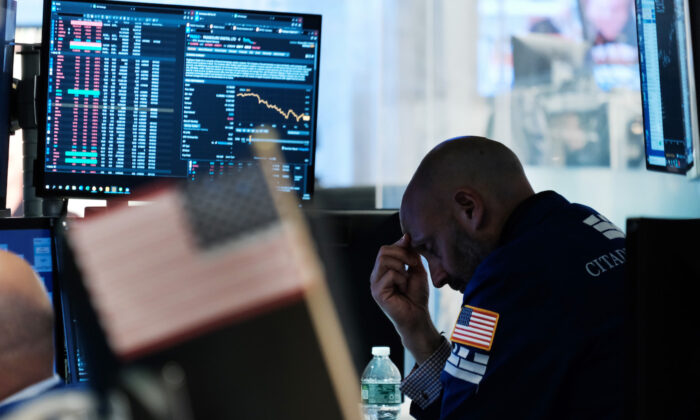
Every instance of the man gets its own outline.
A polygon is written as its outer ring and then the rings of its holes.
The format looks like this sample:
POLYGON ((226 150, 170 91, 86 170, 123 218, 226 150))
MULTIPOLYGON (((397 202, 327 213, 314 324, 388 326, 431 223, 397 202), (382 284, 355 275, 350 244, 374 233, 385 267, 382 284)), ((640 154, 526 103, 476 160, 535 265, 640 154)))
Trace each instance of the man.
POLYGON ((411 412, 418 419, 547 418, 616 418, 621 416, 621 379, 622 284, 625 254, 623 233, 593 209, 570 202, 552 191, 535 194, 515 153, 499 143, 483 138, 468 137, 449 140, 435 147, 422 161, 404 193, 400 214, 404 236, 393 244, 380 248, 371 278, 371 289, 374 299, 392 321, 404 344, 418 363, 402 384, 402 391, 413 400, 411 412), (434 286, 448 285, 464 294, 463 306, 448 341, 437 331, 429 317, 427 276, 419 256, 426 258, 434 286))
POLYGON ((22 403, 50 389, 60 386, 61 380, 54 375, 53 310, 47 294, 39 279, 30 266, 20 257, 8 252, 0 251, 0 416, 12 410, 22 403))

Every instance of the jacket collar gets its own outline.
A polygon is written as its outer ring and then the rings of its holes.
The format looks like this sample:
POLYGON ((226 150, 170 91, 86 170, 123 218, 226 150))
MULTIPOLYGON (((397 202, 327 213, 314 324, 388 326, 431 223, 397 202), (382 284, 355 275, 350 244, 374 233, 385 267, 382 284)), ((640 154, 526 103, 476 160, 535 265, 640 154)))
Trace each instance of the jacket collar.
POLYGON ((540 223, 549 216, 556 210, 568 205, 570 202, 560 195, 553 191, 543 191, 532 196, 520 203, 510 215, 505 224, 499 240, 498 247, 505 245, 540 223))

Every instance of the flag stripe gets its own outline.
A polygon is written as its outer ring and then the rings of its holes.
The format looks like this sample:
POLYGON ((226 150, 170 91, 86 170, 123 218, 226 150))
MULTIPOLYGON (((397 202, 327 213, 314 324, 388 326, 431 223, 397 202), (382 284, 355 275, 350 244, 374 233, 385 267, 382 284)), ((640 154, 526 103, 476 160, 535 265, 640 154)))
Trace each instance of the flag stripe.
POLYGON ((457 336, 462 337, 466 339, 483 342, 487 344, 488 344, 490 340, 481 336, 476 335, 459 331, 455 331, 454 335, 457 336))
POLYGON ((487 340, 490 340, 491 335, 487 334, 483 334, 483 333, 478 331, 474 331, 468 328, 469 327, 465 328, 461 326, 457 326, 454 331, 464 334, 472 335, 473 336, 487 340))
POLYGON ((460 333, 454 332, 453 336, 461 340, 480 344, 481 345, 488 346, 490 345, 489 341, 484 341, 480 339, 471 337, 468 336, 460 333))
POLYGON ((495 324, 486 324, 481 322, 481 321, 473 319, 470 320, 470 324, 472 324, 481 327, 485 329, 493 329, 494 325, 495 324))
POLYGON ((472 316, 479 318, 483 318, 485 322, 486 321, 490 321, 491 323, 495 323, 496 317, 491 316, 480 313, 476 311, 473 311, 472 316))
POLYGON ((470 324, 469 328, 475 330, 473 331, 478 332, 488 335, 492 334, 493 328, 482 328, 484 327, 473 325, 475 324, 470 324))
POLYGON ((493 336, 491 332, 484 332, 483 330, 477 329, 470 327, 465 328, 461 327, 460 330, 464 332, 469 332, 479 336, 481 336, 487 339, 489 339, 493 336))

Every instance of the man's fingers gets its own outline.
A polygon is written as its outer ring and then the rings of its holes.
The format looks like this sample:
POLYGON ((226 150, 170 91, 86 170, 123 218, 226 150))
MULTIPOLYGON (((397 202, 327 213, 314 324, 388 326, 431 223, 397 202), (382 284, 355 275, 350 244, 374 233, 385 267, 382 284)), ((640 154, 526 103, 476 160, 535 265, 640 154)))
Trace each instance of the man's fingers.
POLYGON ((405 277, 407 277, 408 273, 403 262, 395 258, 389 257, 384 257, 381 259, 380 266, 385 269, 382 271, 391 270, 395 271, 405 277))
POLYGON ((402 273, 389 269, 382 276, 377 279, 376 283, 372 285, 372 294, 376 301, 382 306, 382 302, 386 302, 389 298, 396 294, 397 289, 401 294, 405 294, 408 284, 408 278, 402 273))
POLYGON ((409 248, 403 248, 399 246, 395 245, 386 245, 381 247, 379 251, 378 258, 380 258, 384 256, 391 257, 403 262, 405 264, 413 267, 415 266, 422 265, 419 255, 414 251, 409 248))
POLYGON ((410 235, 406 234, 404 234, 401 238, 394 243, 394 245, 404 248, 410 248, 410 235))

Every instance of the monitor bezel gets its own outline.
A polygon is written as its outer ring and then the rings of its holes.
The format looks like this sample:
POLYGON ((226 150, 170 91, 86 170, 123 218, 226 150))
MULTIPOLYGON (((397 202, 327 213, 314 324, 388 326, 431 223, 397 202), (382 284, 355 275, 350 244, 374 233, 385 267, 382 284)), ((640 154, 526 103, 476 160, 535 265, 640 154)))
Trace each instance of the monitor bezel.
POLYGON ((64 316, 61 296, 62 290, 59 278, 58 259, 56 241, 56 235, 60 220, 52 217, 39 217, 35 218, 0 218, 0 232, 10 230, 49 230, 51 237, 52 263, 52 304, 54 315, 54 349, 56 368, 56 372, 64 381, 66 380, 68 359, 65 346, 64 325, 64 316))
MULTIPOLYGON (((58 0, 44 0, 43 7, 41 60, 40 61, 40 74, 36 96, 37 121, 38 125, 37 156, 33 170, 34 174, 34 185, 37 196, 48 198, 74 198, 120 200, 127 200, 138 196, 138 190, 148 189, 155 182, 166 180, 186 180, 186 178, 160 177, 144 177, 144 183, 133 188, 131 194, 118 195, 101 192, 94 193, 85 191, 72 190, 68 193, 64 190, 53 190, 45 188, 45 167, 47 136, 47 122, 49 55, 51 15, 51 6, 53 2, 58 0)), ((321 65, 322 15, 318 14, 209 7, 186 5, 158 4, 142 2, 113 1, 109 0, 66 0, 70 2, 104 4, 112 6, 118 6, 143 7, 175 10, 190 9, 206 11, 221 12, 258 13, 276 16, 292 16, 304 18, 304 27, 318 29, 314 91, 315 98, 313 106, 313 113, 316 117, 312 121, 312 141, 311 150, 312 156, 309 173, 306 184, 306 190, 310 198, 302 201, 302 196, 297 197, 301 203, 312 203, 315 183, 316 162, 318 113, 320 69, 321 65)), ((120 175, 114 175, 116 180, 120 175)))

